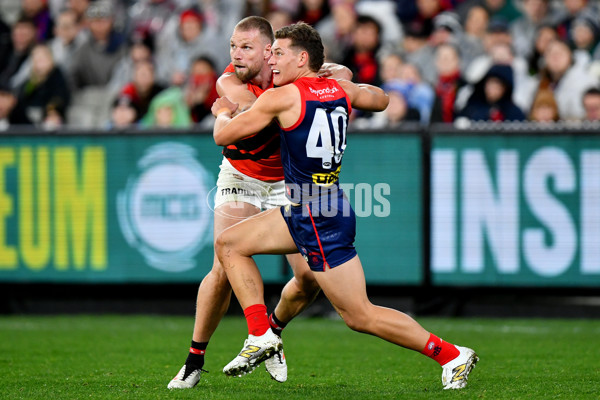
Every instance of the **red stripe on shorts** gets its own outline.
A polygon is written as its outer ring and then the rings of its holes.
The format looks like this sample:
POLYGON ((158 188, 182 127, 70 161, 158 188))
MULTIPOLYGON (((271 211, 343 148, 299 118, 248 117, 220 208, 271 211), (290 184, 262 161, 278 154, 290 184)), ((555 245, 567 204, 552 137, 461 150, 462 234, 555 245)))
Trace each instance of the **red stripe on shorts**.
POLYGON ((308 204, 306 205, 313 228, 314 229, 317 240, 323 261, 323 271, 326 271, 326 266, 327 264, 325 256, 321 242, 319 236, 309 205, 308 204))

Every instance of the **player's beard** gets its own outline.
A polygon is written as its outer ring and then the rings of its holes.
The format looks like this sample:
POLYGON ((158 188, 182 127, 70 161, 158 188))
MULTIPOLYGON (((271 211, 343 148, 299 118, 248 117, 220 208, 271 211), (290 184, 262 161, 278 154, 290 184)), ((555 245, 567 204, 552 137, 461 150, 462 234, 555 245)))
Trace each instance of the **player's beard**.
POLYGON ((235 69, 235 73, 238 79, 244 83, 248 83, 249 82, 257 76, 260 72, 260 68, 253 67, 249 66, 246 66, 246 70, 240 71, 236 68, 235 69))

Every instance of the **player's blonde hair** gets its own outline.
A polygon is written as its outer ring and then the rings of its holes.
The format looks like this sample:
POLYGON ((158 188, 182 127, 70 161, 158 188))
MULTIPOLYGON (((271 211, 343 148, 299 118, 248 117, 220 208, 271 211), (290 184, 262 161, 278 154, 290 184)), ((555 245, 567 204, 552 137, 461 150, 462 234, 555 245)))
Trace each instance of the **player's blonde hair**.
POLYGON ((262 17, 258 16, 250 16, 243 19, 235 25, 235 30, 246 32, 253 30, 258 30, 261 35, 271 44, 274 42, 274 35, 272 27, 269 21, 262 17))

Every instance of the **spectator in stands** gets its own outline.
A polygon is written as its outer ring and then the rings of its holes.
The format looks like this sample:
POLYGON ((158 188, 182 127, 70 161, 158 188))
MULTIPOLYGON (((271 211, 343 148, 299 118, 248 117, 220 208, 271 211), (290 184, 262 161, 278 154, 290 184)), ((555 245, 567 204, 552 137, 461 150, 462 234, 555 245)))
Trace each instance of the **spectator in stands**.
POLYGON ((411 28, 410 29, 422 32, 425 36, 429 37, 434 29, 434 19, 436 16, 449 8, 449 4, 444 2, 441 0, 416 0, 417 13, 410 21, 411 28))
POLYGON ((423 81, 421 74, 417 66, 408 62, 404 62, 402 57, 396 53, 390 53, 383 57, 381 61, 381 73, 383 85, 392 84, 401 85, 409 107, 415 109, 419 112, 421 124, 427 125, 430 121, 430 117, 435 97, 435 93, 431 85, 423 81))
POLYGON ((328 17, 331 11, 330 4, 328 0, 300 0, 300 5, 299 5, 297 14, 293 17, 295 21, 303 21, 310 25, 315 26, 321 21, 325 18, 328 17))
POLYGON ((45 42, 53 37, 53 21, 48 7, 47 0, 21 0, 21 15, 26 18, 32 20, 36 28, 36 38, 37 42, 45 42))
POLYGON ((146 32, 150 38, 157 38, 164 28, 171 17, 180 13, 180 1, 174 0, 139 0, 134 2, 129 9, 129 15, 130 31, 134 33, 139 32, 146 32))
POLYGON ((61 111, 56 108, 53 104, 49 104, 44 111, 43 120, 42 125, 41 123, 41 128, 45 130, 56 130, 65 125, 65 119, 62 114, 61 111))
POLYGON ((119 95, 114 101, 112 105, 109 124, 108 125, 108 129, 124 129, 131 128, 136 126, 141 117, 139 110, 127 95, 119 95))
POLYGON ((130 41, 130 46, 126 55, 116 64, 110 81, 108 84, 109 93, 113 94, 118 93, 123 87, 133 80, 134 76, 135 65, 139 62, 144 61, 154 63, 153 55, 154 43, 150 36, 142 32, 133 32, 130 41))
POLYGON ((399 84, 392 82, 387 84, 383 85, 383 89, 388 93, 390 99, 388 107, 382 113, 385 117, 385 127, 395 127, 406 121, 420 122, 420 114, 418 109, 410 106, 407 99, 410 94, 411 87, 406 85, 399 84))
POLYGON ((481 6, 474 6, 468 11, 464 25, 464 35, 462 39, 472 50, 473 57, 472 59, 485 53, 484 41, 489 22, 489 15, 486 9, 481 6))
POLYGON ((576 17, 571 26, 571 35, 572 41, 571 45, 573 49, 573 55, 577 63, 581 63, 585 64, 589 63, 594 59, 600 59, 600 47, 599 43, 600 35, 600 16, 585 11, 576 17))
POLYGON ((395 12, 398 19, 401 23, 405 30, 411 21, 415 21, 417 16, 418 10, 416 6, 416 1, 412 0, 393 0, 396 6, 395 8, 395 12))
POLYGON ((579 120, 584 118, 585 114, 581 101, 584 92, 589 88, 596 84, 594 77, 588 72, 587 65, 582 65, 574 62, 571 50, 565 42, 558 40, 554 40, 548 44, 543 56, 545 67, 540 71, 538 90, 547 88, 551 89, 558 104, 561 118, 568 120, 579 120))
POLYGON ((428 42, 429 36, 419 24, 410 23, 405 26, 405 34, 403 44, 403 49, 405 53, 405 61, 414 65, 420 70, 424 80, 432 84, 436 83, 437 74, 433 60, 435 59, 435 50, 432 46, 428 46, 428 42))
POLYGON ((218 95, 216 88, 216 83, 218 75, 213 62, 207 57, 202 56, 195 59, 191 67, 189 80, 185 92, 185 96, 186 102, 190 110, 193 122, 206 127, 212 127, 214 120, 211 112, 211 108, 218 95))
POLYGON ((177 87, 171 87, 158 94, 152 101, 148 113, 142 119, 140 124, 144 127, 169 128, 189 128, 192 124, 189 108, 185 102, 183 93, 181 89, 177 87))
POLYGON ((356 25, 357 15, 354 6, 353 0, 341 0, 331 4, 331 15, 325 18, 317 24, 316 28, 320 34, 325 48, 325 56, 327 61, 331 62, 342 63, 344 56, 352 45, 352 34, 356 25))
POLYGON ((0 72, 0 82, 10 84, 12 88, 17 86, 18 82, 17 75, 26 76, 28 67, 26 62, 28 59, 32 49, 36 43, 36 28, 32 20, 25 18, 21 18, 15 22, 12 28, 11 33, 12 51, 9 57, 5 60, 0 60, 0 63, 4 62, 3 68, 0 72))
POLYGON ((22 109, 17 107, 17 99, 9 85, 0 83, 0 131, 6 131, 10 126, 19 125, 28 125, 32 122, 23 114, 22 109))
POLYGON ((86 12, 92 1, 93 0, 66 0, 66 8, 74 12, 76 16, 77 23, 81 26, 85 24, 86 16, 86 12))
POLYGON ((405 63, 399 67, 399 73, 397 78, 384 82, 384 87, 389 86, 395 90, 401 91, 406 101, 409 108, 417 110, 422 124, 427 125, 430 121, 431 112, 435 98, 435 93, 432 87, 421 79, 420 73, 417 67, 409 63, 405 63))
POLYGON ((463 33, 463 28, 456 13, 449 11, 444 11, 437 15, 433 20, 432 32, 429 37, 429 44, 434 47, 436 47, 441 44, 450 43, 457 45, 460 43, 462 47, 461 41, 463 33))
POLYGON ((356 24, 356 12, 353 0, 342 0, 331 4, 331 15, 320 22, 315 27, 319 32, 325 48, 325 59, 330 62, 341 63, 344 56, 352 44, 352 33, 356 24))
POLYGON ((523 15, 510 24, 510 33, 513 38, 518 38, 514 43, 515 55, 526 58, 532 57, 537 32, 542 25, 550 23, 555 16, 551 11, 550 0, 522 0, 523 15))
POLYGON ((70 102, 70 91, 66 80, 61 70, 54 63, 51 51, 47 45, 39 44, 33 48, 31 55, 31 70, 30 75, 26 81, 17 88, 18 106, 23 109, 28 118, 35 124, 41 126, 49 110, 51 117, 59 116, 61 120, 60 125, 65 119, 65 114, 70 102))
POLYGON ((520 11, 516 8, 514 1, 508 0, 467 0, 460 3, 456 8, 456 10, 463 20, 470 9, 476 5, 484 7, 488 12, 491 18, 500 18, 507 23, 516 19, 521 15, 520 11))
POLYGON ((254 15, 263 16, 267 14, 270 10, 271 5, 271 1, 257 0, 236 0, 240 3, 244 4, 243 16, 250 16, 254 15))
POLYGON ((381 28, 380 40, 382 50, 391 51, 397 50, 403 38, 403 34, 402 25, 395 12, 397 6, 393 0, 361 0, 356 2, 355 8, 358 15, 370 16, 378 21, 381 28))
POLYGON ((406 96, 406 91, 407 87, 397 82, 391 82, 383 85, 382 88, 388 93, 389 99, 389 103, 385 111, 373 113, 366 117, 359 117, 352 121, 352 127, 358 129, 369 129, 392 128, 396 128, 407 122, 419 122, 420 118, 419 111, 409 106, 406 96))
POLYGON ((121 89, 119 95, 128 97, 137 109, 141 117, 147 113, 153 99, 167 87, 164 86, 156 82, 155 77, 155 71, 154 66, 150 60, 139 60, 134 66, 133 79, 121 89))
POLYGON ((487 53, 490 48, 500 43, 504 44, 513 45, 513 38, 509 30, 509 26, 507 21, 501 18, 493 18, 489 21, 487 32, 484 39, 484 47, 487 53))
POLYGON ((449 44, 441 44, 436 50, 435 66, 438 74, 438 80, 435 86, 436 98, 437 96, 436 106, 440 109, 432 112, 432 122, 443 122, 450 123, 454 121, 455 115, 455 104, 457 93, 466 83, 460 70, 460 53, 456 46, 449 44))
POLYGON ((380 42, 381 28, 378 22, 373 17, 367 16, 358 16, 355 26, 352 33, 352 43, 341 62, 353 72, 353 81, 360 83, 365 83, 377 86, 381 84, 381 79, 379 75, 379 64, 377 58, 377 52, 380 46, 380 42))
POLYGON ((555 28, 558 34, 560 39, 568 43, 572 41, 572 24, 577 17, 582 13, 587 12, 594 16, 597 20, 599 17, 594 7, 589 5, 587 0, 562 0, 562 6, 556 18, 555 28))
POLYGON ((11 35, 11 28, 5 22, 0 15, 0 71, 2 71, 10 55, 12 50, 11 35))
POLYGON ((217 61, 221 71, 227 66, 222 60, 227 53, 223 50, 225 46, 223 36, 219 38, 219 32, 212 29, 204 29, 202 15, 195 9, 189 9, 180 14, 177 27, 165 28, 161 34, 157 50, 157 75, 160 80, 175 86, 182 86, 185 82, 193 59, 201 55, 206 55, 217 61))
POLYGON ((274 32, 282 27, 289 25, 293 23, 293 15, 287 10, 283 8, 275 8, 270 11, 265 17, 270 23, 274 32))
POLYGON ((434 25, 434 29, 429 40, 429 45, 435 48, 441 44, 449 43, 460 47, 461 55, 461 70, 465 70, 472 60, 484 53, 483 41, 477 40, 469 40, 469 37, 465 35, 464 31, 456 13, 447 11, 441 13, 435 17, 433 21, 434 25))
MULTIPOLYGON (((487 54, 478 58, 473 61, 465 73, 465 77, 468 82, 473 85, 477 83, 489 69, 492 65, 497 64, 510 65, 513 70, 514 81, 513 100, 517 106, 523 110, 529 110, 537 87, 537 81, 529 75, 528 64, 526 60, 515 55, 511 46, 505 43, 500 42, 489 48, 487 54)), ((465 100, 461 96, 461 100, 465 100)))
POLYGON ((404 60, 401 54, 395 52, 391 52, 382 56, 379 63, 380 65, 380 74, 382 82, 385 83, 390 81, 399 79, 402 71, 402 67, 404 64, 404 60))
POLYGON ((547 89, 541 89, 536 95, 533 101, 529 115, 529 120, 534 122, 547 123, 553 123, 560 120, 560 116, 557 103, 551 90, 547 89))
POLYGON ((522 110, 514 104, 512 100, 513 82, 513 73, 512 68, 508 65, 493 65, 485 76, 475 87, 473 93, 469 99, 465 108, 460 111, 458 115, 473 121, 491 121, 495 122, 510 121, 525 121, 525 116, 522 110))
POLYGON ((529 75, 533 76, 538 74, 543 66, 543 55, 549 43, 559 38, 555 29, 551 25, 543 24, 537 29, 531 55, 527 58, 528 64, 529 75))
POLYGON ((76 88, 84 88, 90 86, 104 86, 108 84, 115 66, 119 60, 123 57, 127 50, 124 36, 116 32, 113 28, 113 17, 110 3, 104 0, 92 3, 86 12, 86 17, 90 34, 86 42, 75 53, 72 65, 71 75, 76 88))
POLYGON ((597 87, 592 87, 585 91, 583 95, 582 100, 583 107, 585 111, 585 121, 600 121, 600 89, 597 87))
POLYGON ((72 62, 74 55, 81 46, 85 42, 85 38, 80 29, 80 26, 77 22, 77 16, 73 10, 68 9, 61 11, 58 16, 54 28, 54 33, 55 37, 50 41, 49 45, 53 55, 56 64, 62 68, 65 73, 72 71, 72 62))
POLYGON ((489 13, 484 7, 480 6, 473 6, 468 12, 465 18, 464 25, 464 30, 467 35, 478 39, 482 42, 488 27, 490 19, 489 13))

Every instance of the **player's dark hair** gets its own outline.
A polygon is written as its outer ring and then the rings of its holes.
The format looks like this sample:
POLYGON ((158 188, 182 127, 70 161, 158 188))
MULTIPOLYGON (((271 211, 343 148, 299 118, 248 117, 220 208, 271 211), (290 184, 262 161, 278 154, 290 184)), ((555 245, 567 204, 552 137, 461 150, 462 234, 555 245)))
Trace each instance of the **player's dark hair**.
POLYGON ((324 47, 318 31, 311 26, 303 22, 298 22, 298 23, 282 27, 275 32, 275 39, 291 39, 291 47, 300 49, 306 51, 309 56, 309 67, 312 72, 318 72, 324 62, 324 47))
POLYGON ((250 16, 241 20, 235 27, 235 29, 241 31, 245 32, 253 30, 258 30, 260 34, 266 38, 270 43, 274 43, 274 34, 270 22, 264 18, 259 16, 250 16))

